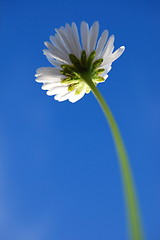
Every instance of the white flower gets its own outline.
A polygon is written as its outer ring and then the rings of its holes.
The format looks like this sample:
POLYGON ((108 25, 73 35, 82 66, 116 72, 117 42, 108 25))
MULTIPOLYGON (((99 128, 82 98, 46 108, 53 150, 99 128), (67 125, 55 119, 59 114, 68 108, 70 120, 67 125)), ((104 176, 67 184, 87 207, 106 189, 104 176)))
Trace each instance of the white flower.
POLYGON ((104 31, 98 41, 97 41, 99 30, 99 24, 100 23, 96 22, 89 28, 88 24, 82 21, 80 30, 81 40, 80 42, 79 35, 76 24, 72 23, 71 25, 67 24, 59 29, 55 29, 56 33, 55 36, 51 36, 50 39, 51 43, 46 41, 45 44, 48 49, 44 49, 44 53, 49 61, 54 67, 42 67, 36 70, 36 81, 42 83, 43 83, 42 90, 47 90, 46 94, 50 96, 55 95, 54 99, 59 101, 63 101, 68 99, 71 102, 75 102, 82 98, 85 93, 89 93, 90 89, 84 76, 87 74, 96 86, 99 82, 103 82, 108 78, 108 73, 111 69, 112 62, 116 60, 123 52, 125 48, 124 45, 114 52, 114 35, 111 35, 108 39, 108 31, 106 30, 104 31))

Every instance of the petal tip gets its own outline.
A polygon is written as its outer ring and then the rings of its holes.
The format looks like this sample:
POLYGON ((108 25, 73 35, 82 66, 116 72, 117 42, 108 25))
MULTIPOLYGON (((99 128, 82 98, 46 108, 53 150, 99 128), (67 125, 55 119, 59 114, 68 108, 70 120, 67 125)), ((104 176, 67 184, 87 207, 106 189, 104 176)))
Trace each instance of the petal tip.
POLYGON ((124 51, 125 50, 125 46, 121 46, 120 49, 124 51))
POLYGON ((46 41, 45 40, 44 45, 47 47, 48 46, 48 42, 46 41))

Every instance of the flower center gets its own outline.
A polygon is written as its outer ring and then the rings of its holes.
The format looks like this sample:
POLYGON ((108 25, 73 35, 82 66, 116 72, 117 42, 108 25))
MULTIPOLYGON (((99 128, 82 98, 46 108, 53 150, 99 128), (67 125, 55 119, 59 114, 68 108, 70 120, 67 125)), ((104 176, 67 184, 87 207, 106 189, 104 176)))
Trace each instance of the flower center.
POLYGON ((69 56, 70 60, 72 64, 73 65, 61 65, 62 69, 61 72, 66 78, 60 83, 64 84, 68 84, 68 90, 71 91, 76 90, 74 94, 80 94, 85 88, 86 93, 90 93, 90 89, 87 83, 86 79, 83 78, 84 74, 90 76, 90 77, 96 86, 99 82, 104 82, 104 78, 99 75, 103 73, 105 69, 101 68, 100 67, 100 66, 103 61, 103 59, 99 59, 95 61, 94 60, 94 59, 96 55, 96 51, 93 51, 87 58, 86 54, 87 53, 83 50, 81 54, 81 58, 79 60, 75 55, 71 54, 69 56))

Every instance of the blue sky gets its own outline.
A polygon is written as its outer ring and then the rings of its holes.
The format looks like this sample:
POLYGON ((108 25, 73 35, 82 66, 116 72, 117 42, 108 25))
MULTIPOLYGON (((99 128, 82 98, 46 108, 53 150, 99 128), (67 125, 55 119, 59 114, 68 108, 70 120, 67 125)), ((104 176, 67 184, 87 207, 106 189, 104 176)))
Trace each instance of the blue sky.
POLYGON ((42 52, 44 46, 43 42, 49 40, 49 36, 54 34, 54 29, 74 21, 79 25, 83 19, 91 25, 97 19, 100 24, 100 32, 107 29, 116 36, 115 47, 125 45, 126 51, 114 64, 107 81, 98 87, 109 104, 121 130, 128 152, 135 180, 147 240, 160 240, 160 210, 159 206, 160 198, 159 187, 160 189, 159 161, 160 157, 160 94, 159 66, 160 36, 160 17, 159 13, 160 5, 158 1, 84 1, 49 1, 5 1, 1 0, 0 24, 1 60, 1 78, 0 101, 1 116, 0 123, 0 239, 5 240, 127 240, 127 231, 124 200, 118 162, 110 132, 103 114, 96 101, 91 93, 73 105, 68 102, 58 103, 42 91, 39 84, 34 81, 34 75, 37 68, 43 66, 50 66, 42 52))

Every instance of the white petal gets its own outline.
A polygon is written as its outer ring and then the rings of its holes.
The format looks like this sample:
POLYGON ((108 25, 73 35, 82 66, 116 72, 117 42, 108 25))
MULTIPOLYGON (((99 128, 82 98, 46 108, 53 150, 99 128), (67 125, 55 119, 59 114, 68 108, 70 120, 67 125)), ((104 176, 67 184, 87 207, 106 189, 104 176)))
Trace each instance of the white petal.
POLYGON ((87 23, 86 22, 82 22, 81 25, 81 38, 83 49, 84 50, 85 50, 87 55, 89 55, 89 48, 88 50, 89 44, 89 28, 87 23))
POLYGON ((97 44, 97 39, 99 31, 99 23, 98 22, 94 22, 94 23, 90 29, 90 36, 89 49, 90 53, 95 50, 96 42, 97 44))
POLYGON ((101 56, 105 61, 105 58, 109 56, 112 52, 114 48, 113 44, 114 42, 114 38, 115 40, 114 35, 111 35, 108 40, 102 53, 102 56, 101 56))
POLYGON ((56 87, 46 92, 47 95, 50 96, 61 93, 65 93, 64 94, 68 92, 68 86, 58 86, 60 87, 56 87))
POLYGON ((56 31, 62 39, 70 53, 73 53, 72 46, 67 36, 68 36, 66 32, 66 29, 63 27, 59 28, 61 29, 55 29, 56 31))
MULTIPOLYGON (((107 73, 109 72, 109 68, 108 68, 100 75, 106 80, 108 78, 108 74, 107 73)), ((110 68, 111 70, 111 67, 110 68)))
POLYGON ((66 27, 66 35, 68 39, 71 44, 72 52, 75 56, 78 56, 78 52, 76 46, 73 32, 71 27, 67 22, 66 27))
POLYGON ((63 41, 58 34, 55 34, 55 36, 50 36, 50 40, 54 46, 56 46, 59 50, 65 54, 65 56, 68 56, 69 55, 69 51, 66 47, 63 41))
POLYGON ((60 69, 61 69, 61 64, 62 66, 63 62, 53 59, 51 56, 47 55, 46 56, 46 57, 50 63, 54 66, 55 66, 60 69))
POLYGON ((72 23, 72 29, 74 37, 77 50, 78 54, 78 56, 76 57, 80 58, 82 49, 80 43, 80 41, 77 27, 75 23, 72 23))
POLYGON ((55 51, 59 53, 63 54, 59 49, 49 42, 45 41, 47 42, 44 42, 45 46, 50 50, 54 52, 55 51))
POLYGON ((125 47, 123 46, 121 47, 115 51, 112 55, 108 57, 104 64, 104 66, 102 62, 102 67, 104 67, 109 64, 111 63, 121 56, 125 49, 125 47))
POLYGON ((61 80, 61 77, 54 75, 50 75, 46 76, 48 75, 45 75, 37 77, 37 79, 41 80, 45 79, 43 80, 48 80, 50 83, 50 79, 52 82, 53 79, 60 80, 61 80))
POLYGON ((36 80, 37 82, 44 83, 51 82, 51 83, 60 81, 66 77, 61 74, 59 69, 52 67, 43 67, 38 69, 37 70, 35 76, 37 77, 36 80))
POLYGON ((62 54, 58 51, 55 49, 54 51, 52 50, 44 49, 43 51, 44 55, 46 55, 58 60, 64 63, 69 64, 70 62, 69 63, 69 58, 65 57, 64 54, 62 54))
POLYGON ((67 55, 59 49, 51 44, 50 42, 44 42, 45 46, 51 51, 49 52, 53 52, 54 54, 54 52, 60 55, 65 59, 69 56, 67 55))
POLYGON ((63 75, 61 74, 47 73, 43 74, 41 74, 37 75, 39 74, 36 75, 37 79, 59 79, 63 78, 63 75))
POLYGON ((99 57, 99 56, 102 52, 108 37, 108 30, 105 30, 102 34, 98 42, 96 50, 96 55, 95 59, 97 60, 99 57))
POLYGON ((38 68, 36 71, 36 75, 34 76, 48 75, 53 75, 62 76, 62 73, 61 75, 60 70, 54 67, 40 67, 42 68, 38 68))
POLYGON ((39 77, 35 79, 36 82, 43 83, 52 83, 56 82, 61 81, 61 79, 53 77, 52 78, 46 77, 39 77))
POLYGON ((50 36, 50 40, 53 45, 58 48, 59 48, 58 43, 57 45, 57 41, 55 37, 56 36, 50 36))
POLYGON ((85 90, 84 90, 79 94, 77 95, 75 94, 69 97, 69 101, 73 103, 79 100, 84 96, 85 92, 85 90))
POLYGON ((60 102, 67 100, 72 94, 72 92, 68 91, 70 92, 68 92, 65 94, 57 94, 54 98, 54 99, 59 101, 60 102))
POLYGON ((105 68, 105 71, 100 75, 105 78, 106 74, 110 71, 112 67, 111 68, 111 64, 109 64, 103 68, 105 68))
POLYGON ((62 85, 60 81, 56 81, 58 82, 50 83, 44 83, 41 88, 43 89, 41 90, 49 90, 55 87, 60 86, 62 85))

